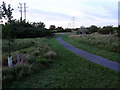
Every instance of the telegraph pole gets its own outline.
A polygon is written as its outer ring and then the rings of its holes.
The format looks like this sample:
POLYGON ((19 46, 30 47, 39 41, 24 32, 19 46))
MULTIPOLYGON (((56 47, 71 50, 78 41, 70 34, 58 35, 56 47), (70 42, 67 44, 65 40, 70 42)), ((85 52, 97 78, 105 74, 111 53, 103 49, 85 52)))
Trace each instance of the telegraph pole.
POLYGON ((21 6, 17 8, 20 8, 19 12, 20 10, 20 15, 21 15, 20 19, 22 22, 22 12, 24 12, 24 18, 26 22, 26 10, 27 6, 26 8, 26 3, 19 3, 20 5, 21 6), (23 9, 22 4, 24 4, 24 11, 22 11, 22 7, 23 9))
POLYGON ((75 17, 73 15, 72 20, 72 26, 74 29, 75 23, 75 17))
POLYGON ((24 3, 24 17, 26 21, 26 3, 24 3))
POLYGON ((20 21, 22 21, 22 3, 18 3, 20 4, 20 7, 17 8, 20 8, 19 12, 20 11, 21 18, 20 16, 20 21))

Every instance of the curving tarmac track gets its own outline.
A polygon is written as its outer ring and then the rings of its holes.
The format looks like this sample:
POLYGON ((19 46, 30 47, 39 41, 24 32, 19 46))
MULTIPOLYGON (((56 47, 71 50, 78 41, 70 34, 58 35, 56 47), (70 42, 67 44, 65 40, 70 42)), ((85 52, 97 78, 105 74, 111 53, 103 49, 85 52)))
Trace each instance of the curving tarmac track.
POLYGON ((120 64, 116 62, 111 61, 102 57, 92 54, 83 50, 79 49, 64 41, 63 41, 61 37, 58 37, 57 40, 67 49, 71 51, 77 55, 87 59, 88 60, 95 63, 99 64, 108 68, 114 70, 118 72, 120 72, 120 64))

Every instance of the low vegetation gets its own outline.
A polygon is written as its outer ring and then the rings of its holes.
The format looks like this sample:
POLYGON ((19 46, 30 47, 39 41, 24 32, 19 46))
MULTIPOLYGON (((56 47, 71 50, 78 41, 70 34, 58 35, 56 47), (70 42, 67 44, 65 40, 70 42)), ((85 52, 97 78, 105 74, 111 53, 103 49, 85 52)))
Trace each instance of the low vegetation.
MULTIPOLYGON (((97 64, 90 62, 87 60, 76 55, 70 51, 64 48, 56 39, 57 38, 50 38, 51 39, 47 39, 46 43, 47 41, 48 44, 57 54, 56 58, 53 61, 55 62, 48 68, 44 69, 40 69, 40 65, 38 71, 39 72, 32 74, 32 75, 28 77, 28 76, 21 81, 16 80, 16 81, 14 80, 9 87, 12 88, 118 88, 120 82, 118 81, 119 73, 116 72, 112 70, 97 64)), ((31 66, 28 66, 28 68, 31 68, 31 66)))
POLYGON ((116 36, 110 34, 106 35, 104 35, 95 33, 93 34, 85 34, 81 35, 83 34, 79 35, 70 35, 62 38, 64 39, 64 40, 70 43, 76 47, 80 48, 81 49, 85 50, 91 53, 104 57, 114 61, 120 62, 120 60, 118 54, 119 53, 120 53, 119 43, 118 40, 119 38, 116 36))
POLYGON ((9 86, 10 83, 12 83, 12 81, 18 80, 18 81, 31 75, 31 74, 36 72, 40 70, 41 69, 49 67, 50 63, 53 63, 53 60, 52 59, 56 57, 56 54, 46 42, 45 44, 46 40, 45 38, 35 38, 33 39, 15 39, 13 43, 11 44, 11 48, 12 52, 11 52, 13 59, 12 57, 13 61, 13 66, 9 68, 8 65, 7 58, 8 54, 7 50, 8 48, 7 41, 5 40, 3 40, 3 51, 2 62, 3 68, 2 73, 3 73, 2 77, 3 83, 3 87, 5 87, 9 86), (20 56, 20 62, 17 62, 17 58, 16 54, 19 54, 20 56))
POLYGON ((118 37, 110 34, 109 35, 105 35, 94 33, 94 34, 80 35, 73 35, 69 37, 74 38, 80 39, 79 40, 79 42, 84 43, 95 46, 101 48, 106 48, 111 51, 116 52, 120 52, 120 48, 117 47, 119 47, 118 44, 119 46, 118 41, 118 37))

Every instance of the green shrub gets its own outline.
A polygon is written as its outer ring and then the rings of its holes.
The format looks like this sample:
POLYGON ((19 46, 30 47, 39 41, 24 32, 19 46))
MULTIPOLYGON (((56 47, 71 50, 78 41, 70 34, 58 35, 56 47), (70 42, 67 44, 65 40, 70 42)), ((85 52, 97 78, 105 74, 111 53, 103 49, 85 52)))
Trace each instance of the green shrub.
POLYGON ((106 34, 113 33, 113 27, 111 26, 104 26, 103 28, 98 30, 99 33, 102 34, 106 34))

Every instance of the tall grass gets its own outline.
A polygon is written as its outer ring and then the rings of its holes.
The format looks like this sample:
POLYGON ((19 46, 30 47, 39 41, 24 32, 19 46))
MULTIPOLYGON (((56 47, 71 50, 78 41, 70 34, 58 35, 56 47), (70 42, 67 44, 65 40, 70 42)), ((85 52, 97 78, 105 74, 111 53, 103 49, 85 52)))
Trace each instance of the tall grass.
POLYGON ((110 51, 116 52, 120 52, 120 50, 118 42, 118 37, 113 35, 106 35, 94 33, 95 34, 80 35, 82 36, 77 37, 78 36, 76 35, 71 36, 71 38, 73 38, 80 42, 81 43, 83 43, 97 47, 106 49, 110 51), (75 37, 75 36, 76 36, 76 39, 75 37))
POLYGON ((67 35, 63 36, 63 40, 64 40, 76 47, 84 50, 90 53, 106 58, 112 61, 120 62, 120 59, 118 53, 119 55, 118 49, 119 49, 118 45, 119 41, 118 43, 118 38, 116 36, 110 35, 93 34, 88 34, 86 35, 67 35), (115 46, 116 44, 115 48, 113 48, 115 43, 115 46))
POLYGON ((8 55, 8 45, 7 40, 3 40, 3 48, 2 46, 3 52, 2 59, 3 71, 2 69, 3 75, 2 74, 3 79, 3 87, 7 87, 11 84, 10 83, 16 80, 20 80, 26 77, 27 77, 33 73, 36 72, 40 71, 43 68, 47 68, 51 62, 53 62, 51 57, 55 56, 54 53, 48 54, 48 52, 54 52, 50 46, 46 43, 46 38, 36 38, 32 39, 15 39, 14 42, 11 43, 11 54, 13 58, 13 61, 15 61, 15 63, 12 68, 7 67, 8 65, 7 59, 8 55), (19 63, 17 63, 16 58, 16 54, 18 53, 20 54, 21 62, 19 63))

